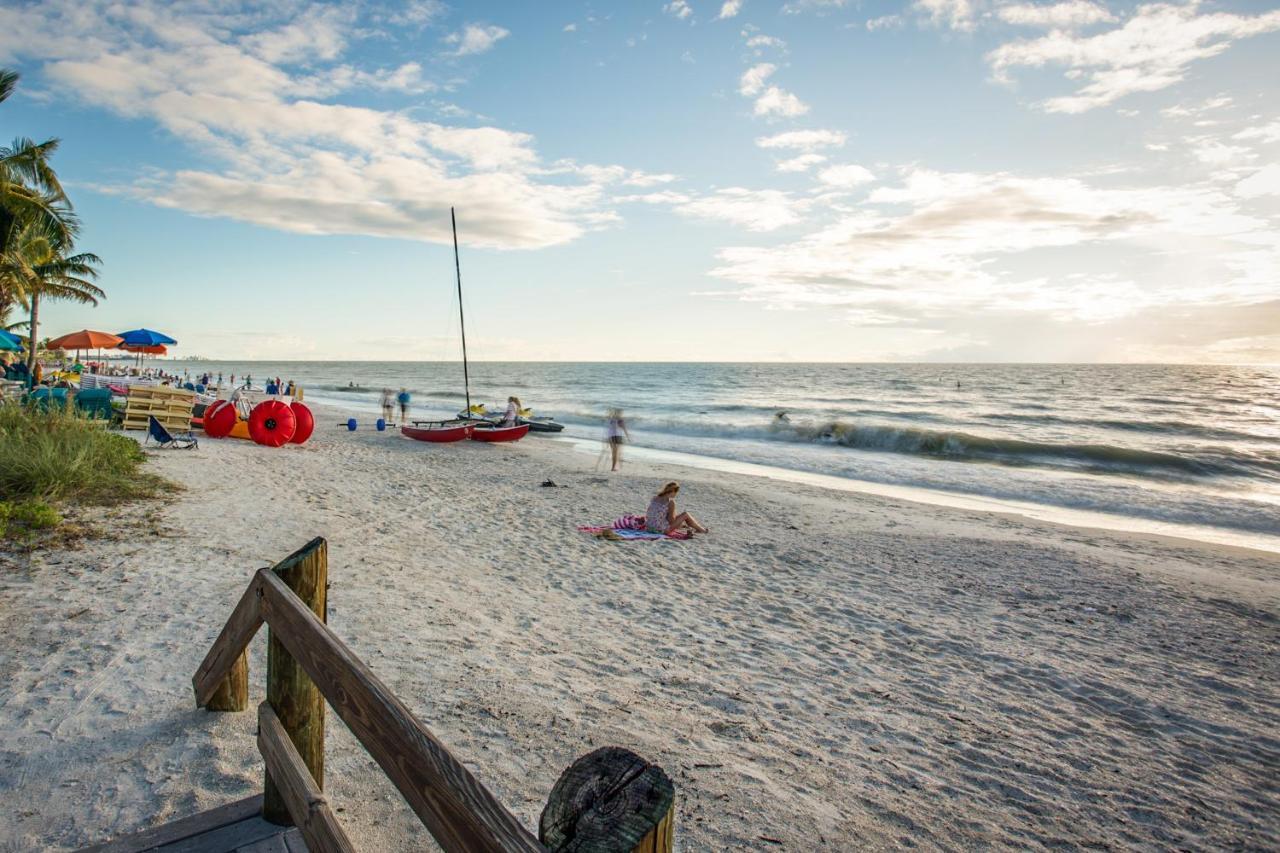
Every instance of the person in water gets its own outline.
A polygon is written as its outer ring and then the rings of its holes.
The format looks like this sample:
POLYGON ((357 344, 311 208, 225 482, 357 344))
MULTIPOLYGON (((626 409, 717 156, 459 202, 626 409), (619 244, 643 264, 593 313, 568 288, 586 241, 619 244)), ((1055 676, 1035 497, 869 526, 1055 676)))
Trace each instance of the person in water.
POLYGON ((381 399, 382 416, 385 423, 390 424, 394 422, 394 413, 393 394, 390 388, 384 388, 382 392, 381 399))
POLYGON ((610 410, 606 426, 606 437, 611 453, 612 462, 611 471, 618 471, 621 463, 621 450, 624 440, 629 441, 630 436, 621 408, 614 408, 610 410))
POLYGON ((666 533, 685 531, 692 533, 706 533, 710 531, 688 512, 677 512, 674 498, 680 487, 677 481, 672 481, 665 484, 662 488, 651 500, 646 511, 645 527, 648 532, 666 533))
POLYGON ((410 400, 410 395, 406 388, 402 388, 397 396, 397 400, 399 404, 401 420, 402 425, 408 423, 408 412, 410 400))
POLYGON ((509 396, 508 399, 502 422, 502 426, 507 427, 515 426, 522 406, 521 401, 516 396, 509 396))

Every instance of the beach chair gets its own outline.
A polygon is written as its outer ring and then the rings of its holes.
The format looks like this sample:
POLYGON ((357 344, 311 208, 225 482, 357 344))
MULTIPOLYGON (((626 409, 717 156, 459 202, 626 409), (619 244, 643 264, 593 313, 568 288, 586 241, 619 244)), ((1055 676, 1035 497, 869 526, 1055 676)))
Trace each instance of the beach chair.
POLYGON ((155 439, 161 448, 193 449, 198 447, 198 441, 190 431, 174 436, 153 416, 149 416, 148 436, 144 440, 144 444, 151 439, 155 439))
POLYGON ((74 396, 74 404, 77 411, 90 419, 112 420, 113 412, 111 404, 111 392, 108 388, 101 389, 83 389, 74 396))

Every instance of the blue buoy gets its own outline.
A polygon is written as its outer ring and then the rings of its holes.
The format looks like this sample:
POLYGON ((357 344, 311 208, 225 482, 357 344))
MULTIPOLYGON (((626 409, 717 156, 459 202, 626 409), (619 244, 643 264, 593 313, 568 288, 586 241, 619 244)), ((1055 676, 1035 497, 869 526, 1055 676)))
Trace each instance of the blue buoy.
POLYGON ((386 421, 382 418, 378 418, 376 422, 376 429, 379 431, 385 431, 386 427, 386 421))
POLYGON ((350 418, 346 423, 348 431, 356 431, 358 424, 356 418, 350 418))

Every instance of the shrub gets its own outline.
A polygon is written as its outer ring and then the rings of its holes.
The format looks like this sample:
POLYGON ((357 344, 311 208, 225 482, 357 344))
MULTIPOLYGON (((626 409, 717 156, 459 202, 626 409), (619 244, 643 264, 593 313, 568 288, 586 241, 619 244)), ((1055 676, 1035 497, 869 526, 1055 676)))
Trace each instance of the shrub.
POLYGON ((164 481, 141 470, 145 455, 135 440, 111 432, 71 411, 56 409, 42 411, 14 406, 0 406, 0 495, 11 502, 35 499, 42 501, 76 500, 86 502, 105 502, 148 496, 165 487, 164 481))

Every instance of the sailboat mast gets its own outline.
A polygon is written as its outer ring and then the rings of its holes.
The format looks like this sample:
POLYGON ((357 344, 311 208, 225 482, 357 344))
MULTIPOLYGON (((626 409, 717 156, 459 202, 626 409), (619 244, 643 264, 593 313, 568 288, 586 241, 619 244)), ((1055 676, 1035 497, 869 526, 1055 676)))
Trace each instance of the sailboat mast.
POLYGON ((466 413, 470 415, 471 407, 469 389, 469 374, 465 333, 465 322, 463 308, 461 281, 456 222, 456 214, 451 206, 451 220, 453 236, 458 297, 464 373, 464 383, 466 399, 466 413))

